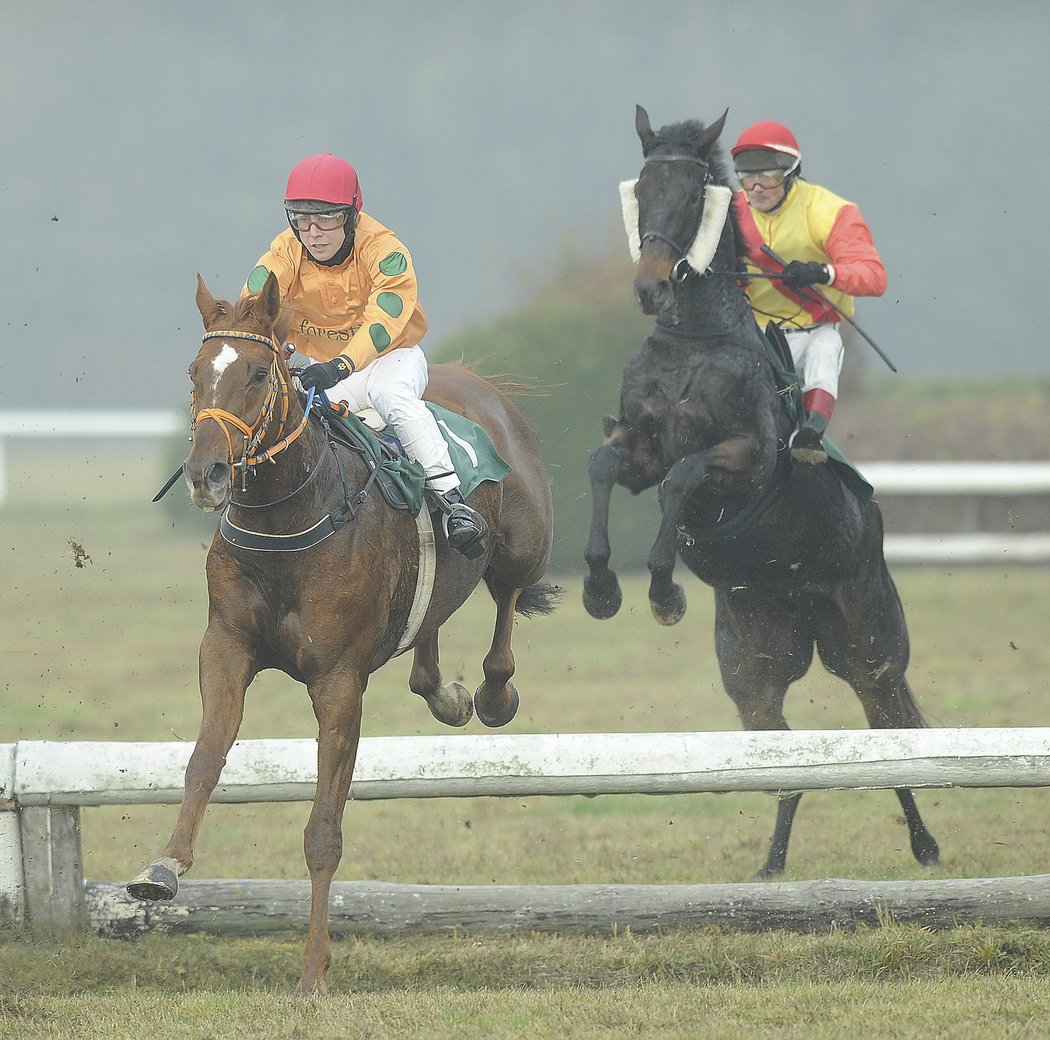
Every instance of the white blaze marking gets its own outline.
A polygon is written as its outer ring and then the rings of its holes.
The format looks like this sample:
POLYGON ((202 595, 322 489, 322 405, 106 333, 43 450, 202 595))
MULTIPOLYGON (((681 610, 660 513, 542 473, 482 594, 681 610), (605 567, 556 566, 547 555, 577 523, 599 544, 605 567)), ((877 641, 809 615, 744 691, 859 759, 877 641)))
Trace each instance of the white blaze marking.
POLYGON ((213 393, 216 390, 222 375, 229 366, 235 361, 238 356, 237 351, 227 343, 224 342, 220 350, 216 355, 212 363, 213 369, 215 373, 215 377, 212 388, 213 393))

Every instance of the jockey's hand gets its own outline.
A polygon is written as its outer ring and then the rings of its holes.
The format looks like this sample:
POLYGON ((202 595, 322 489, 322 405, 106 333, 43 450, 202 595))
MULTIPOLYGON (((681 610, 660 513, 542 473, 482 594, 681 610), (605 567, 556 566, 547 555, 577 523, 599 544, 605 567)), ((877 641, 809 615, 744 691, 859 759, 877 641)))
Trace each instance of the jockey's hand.
POLYGON ((327 391, 356 371, 353 362, 347 357, 341 355, 330 361, 311 365, 305 368, 298 374, 299 382, 305 390, 316 388, 327 391))
POLYGON ((783 282, 789 287, 796 290, 812 285, 827 284, 830 280, 830 275, 826 266, 816 262, 808 262, 795 260, 788 263, 784 268, 782 274, 783 282))

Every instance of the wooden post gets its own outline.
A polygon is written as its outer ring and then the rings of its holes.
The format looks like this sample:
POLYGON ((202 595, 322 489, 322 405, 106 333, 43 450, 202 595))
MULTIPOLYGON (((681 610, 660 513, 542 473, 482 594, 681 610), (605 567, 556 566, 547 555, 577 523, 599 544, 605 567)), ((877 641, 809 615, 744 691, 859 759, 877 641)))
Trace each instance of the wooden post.
POLYGON ((87 919, 85 905, 79 818, 79 808, 75 806, 24 806, 20 811, 23 870, 26 881, 25 896, 25 917, 28 927, 36 933, 59 936, 87 929, 87 919))

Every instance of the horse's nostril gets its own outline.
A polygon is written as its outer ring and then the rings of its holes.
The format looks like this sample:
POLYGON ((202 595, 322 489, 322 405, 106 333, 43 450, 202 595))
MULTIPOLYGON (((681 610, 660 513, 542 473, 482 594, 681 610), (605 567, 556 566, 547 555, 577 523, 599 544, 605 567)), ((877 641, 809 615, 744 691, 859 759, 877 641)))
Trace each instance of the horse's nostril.
POLYGON ((636 296, 644 312, 648 314, 654 314, 664 310, 673 303, 674 293, 671 284, 666 280, 654 280, 642 283, 636 283, 635 288, 636 296))
POLYGON ((209 467, 205 472, 205 478, 208 484, 213 486, 218 485, 223 485, 229 482, 230 476, 230 466, 226 463, 220 462, 216 462, 209 467))

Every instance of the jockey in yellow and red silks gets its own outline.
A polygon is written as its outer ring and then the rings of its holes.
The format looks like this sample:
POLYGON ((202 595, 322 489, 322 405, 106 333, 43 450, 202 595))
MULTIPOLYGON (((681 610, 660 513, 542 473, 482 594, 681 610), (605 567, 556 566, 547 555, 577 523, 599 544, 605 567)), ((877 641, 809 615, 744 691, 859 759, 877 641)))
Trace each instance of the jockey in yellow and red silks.
POLYGON ((821 440, 836 402, 844 349, 838 327, 839 315, 852 316, 855 296, 881 296, 887 288, 887 275, 869 229, 858 207, 823 187, 802 179, 800 147, 792 132, 782 124, 768 120, 748 126, 732 149, 735 169, 743 190, 734 197, 735 211, 747 248, 748 272, 775 277, 753 277, 745 287, 756 319, 762 326, 774 321, 785 333, 804 392, 802 423, 790 441, 792 457, 804 462, 823 462, 827 456, 821 440), (773 260, 771 253, 784 261, 773 260))
POLYGON ((271 271, 279 281, 282 303, 294 316, 286 348, 294 348, 291 363, 303 387, 324 389, 332 401, 344 401, 353 412, 373 407, 397 435, 409 457, 423 466, 427 484, 446 513, 449 545, 471 558, 481 555, 487 526, 481 516, 463 502, 459 479, 433 416, 421 400, 428 381, 428 362, 419 344, 429 325, 418 298, 415 272, 410 253, 394 233, 362 210, 360 182, 353 165, 329 153, 310 156, 292 168, 284 198, 289 228, 276 237, 249 276, 242 293, 259 292, 271 271))

